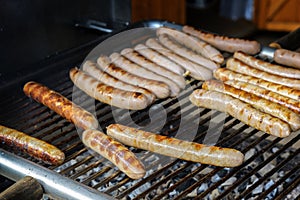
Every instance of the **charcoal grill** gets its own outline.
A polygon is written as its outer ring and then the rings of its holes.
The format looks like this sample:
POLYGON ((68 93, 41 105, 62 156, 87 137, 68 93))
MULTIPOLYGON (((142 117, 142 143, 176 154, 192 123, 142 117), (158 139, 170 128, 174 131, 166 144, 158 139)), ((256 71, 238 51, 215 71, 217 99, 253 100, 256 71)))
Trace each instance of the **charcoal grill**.
MULTIPOLYGON (((27 81, 32 80, 42 83, 59 92, 68 98, 81 103, 88 110, 95 106, 95 113, 99 121, 101 129, 105 132, 105 127, 117 121, 130 126, 136 124, 142 127, 160 122, 160 116, 151 115, 151 109, 130 112, 119 110, 117 117, 114 113, 116 109, 94 100, 78 90, 74 90, 74 85, 70 80, 68 74, 70 67, 80 66, 82 61, 90 50, 103 40, 112 35, 109 34, 85 45, 60 55, 42 64, 42 69, 1 87, 0 108, 1 112, 0 123, 24 132, 53 144, 66 153, 66 161, 60 166, 53 167, 25 155, 12 148, 2 145, 0 150, 13 152, 13 156, 24 157, 27 161, 36 163, 38 166, 57 173, 68 180, 84 185, 92 192, 99 191, 99 200, 104 194, 119 199, 272 199, 291 199, 300 197, 300 176, 299 131, 284 139, 270 136, 244 124, 234 118, 212 110, 196 107, 189 102, 188 97, 193 90, 201 87, 201 82, 190 79, 188 85, 178 98, 171 98, 156 101, 155 105, 165 112, 167 120, 161 128, 153 126, 148 127, 151 131, 170 136, 192 139, 196 142, 203 143, 208 133, 214 133, 221 129, 222 133, 216 145, 238 149, 245 154, 245 161, 241 166, 233 168, 216 167, 169 158, 137 149, 131 148, 145 164, 148 172, 144 178, 137 180, 130 179, 107 161, 88 150, 81 141, 76 127, 44 106, 31 100, 23 94, 22 87, 27 81), (219 118, 224 119, 218 122, 219 118)), ((129 28, 140 27, 155 27, 165 25, 177 28, 178 25, 162 21, 148 21, 135 24, 129 28)), ((45 194, 47 198, 52 198, 54 194, 45 194)), ((9 160, 10 154, 5 154, 9 160)))

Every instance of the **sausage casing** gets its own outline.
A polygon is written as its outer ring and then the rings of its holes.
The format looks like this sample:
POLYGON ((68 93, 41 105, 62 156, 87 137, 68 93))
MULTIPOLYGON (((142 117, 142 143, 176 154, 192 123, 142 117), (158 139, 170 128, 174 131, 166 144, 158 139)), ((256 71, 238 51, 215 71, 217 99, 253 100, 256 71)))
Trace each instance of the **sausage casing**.
POLYGON ((173 157, 190 161, 213 165, 217 166, 228 167, 233 167, 238 166, 242 164, 244 158, 243 154, 239 151, 234 149, 217 147, 215 146, 208 146, 201 144, 193 142, 185 141, 156 134, 117 124, 112 124, 107 127, 107 134, 116 139, 124 144, 138 148, 173 157))
POLYGON ((288 123, 291 127, 294 132, 300 128, 300 117, 296 113, 285 107, 273 102, 260 97, 252 93, 241 90, 226 84, 220 81, 212 80, 208 80, 210 81, 205 81, 202 86, 203 89, 216 91, 219 92, 226 94, 245 102, 248 103, 257 109, 263 112, 267 113, 284 121, 288 123))
POLYGON ((35 158, 44 162, 48 164, 55 165, 57 165, 62 164, 65 158, 65 154, 60 150, 56 147, 44 141, 30 136, 22 132, 0 125, 0 141, 10 146, 15 147, 24 152, 35 158))
POLYGON ((133 110, 140 110, 146 108, 148 105, 148 100, 146 96, 141 93, 122 90, 113 87, 102 83, 93 77, 82 71, 73 67, 70 71, 70 77, 74 84, 83 91, 90 96, 104 103, 121 108, 133 110))
POLYGON ((74 103, 55 91, 51 90, 47 87, 41 84, 32 81, 25 84, 23 90, 25 94, 40 103, 48 107, 52 110, 77 126, 83 129, 94 128, 95 130, 98 126, 98 122, 96 118, 89 112, 74 103))
POLYGON ((277 49, 276 51, 275 49, 274 58, 275 62, 277 62, 277 63, 293 67, 299 69, 300 69, 300 53, 298 52, 288 50, 284 49, 277 49))
POLYGON ((145 168, 142 162, 127 148, 120 143, 103 133, 97 130, 88 129, 84 131, 82 136, 82 140, 84 144, 93 150, 112 162, 116 166, 129 177, 133 179, 137 179, 142 178, 145 174, 145 168))
POLYGON ((227 113, 232 116, 244 123, 257 129, 269 134, 279 137, 285 137, 289 136, 291 132, 289 124, 281 120, 266 113, 264 113, 256 109, 249 104, 228 95, 219 92, 213 91, 209 91, 201 89, 198 89, 193 91, 189 98, 192 103, 197 106, 216 110, 227 113))

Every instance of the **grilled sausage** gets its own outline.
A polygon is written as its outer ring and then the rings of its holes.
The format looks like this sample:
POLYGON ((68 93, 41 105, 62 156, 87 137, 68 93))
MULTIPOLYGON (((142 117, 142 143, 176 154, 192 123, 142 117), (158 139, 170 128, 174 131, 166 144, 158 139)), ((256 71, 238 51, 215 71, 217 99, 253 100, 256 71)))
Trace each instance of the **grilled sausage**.
POLYGON ((300 78, 300 70, 291 68, 284 67, 279 65, 272 64, 256 58, 252 56, 246 54, 242 52, 235 52, 233 57, 243 62, 252 67, 266 72, 284 77, 298 79, 300 78))
POLYGON ((95 99, 107 104, 121 108, 133 110, 140 110, 146 108, 148 105, 148 100, 146 96, 141 93, 136 92, 132 92, 118 89, 111 86, 105 84, 99 81, 93 77, 82 71, 73 67, 70 71, 70 77, 73 82, 76 86, 87 94, 95 99))
POLYGON ((239 89, 243 90, 247 92, 252 93, 258 96, 266 99, 279 104, 286 107, 287 108, 298 114, 300 114, 300 101, 295 100, 271 91, 256 85, 251 84, 251 83, 242 82, 240 81, 230 80, 225 82, 226 84, 239 89))
POLYGON ((52 110, 77 126, 83 129, 94 128, 95 130, 98 126, 98 122, 96 118, 89 112, 77 105, 60 94, 56 92, 41 84, 32 81, 25 84, 23 90, 25 94, 33 99, 38 102, 48 107, 52 110))
POLYGON ((277 63, 289 66, 300 69, 300 53, 297 52, 284 49, 277 49, 274 54, 274 59, 277 63))
POLYGON ((65 156, 63 152, 56 147, 44 141, 30 136, 22 132, 0 125, 0 141, 10 146, 15 147, 20 150, 39 160, 40 160, 48 164, 54 165, 58 165, 63 163, 65 158, 65 156))
POLYGON ((195 36, 204 41, 219 49, 220 50, 229 52, 233 53, 237 51, 241 51, 251 55, 253 55, 259 52, 261 48, 260 44, 256 41, 247 40, 238 38, 232 38, 218 35, 202 31, 189 26, 184 26, 182 30, 187 33, 191 35, 195 36))
POLYGON ((289 136, 291 132, 290 127, 287 123, 279 119, 268 114, 262 112, 254 108, 250 104, 240 101, 240 100, 225 94, 219 92, 213 91, 209 91, 201 89, 196 89, 189 97, 191 102, 198 107, 202 107, 210 109, 214 109, 223 112, 227 113, 232 116, 244 123, 257 129, 269 134, 279 137, 285 137, 289 136))
POLYGON ((299 79, 295 79, 283 77, 265 72, 264 71, 253 68, 246 64, 234 58, 231 58, 227 60, 227 62, 226 67, 231 70, 236 72, 252 76, 263 79, 264 80, 279 84, 280 84, 293 88, 300 90, 300 81, 299 79))
POLYGON ((298 90, 279 84, 278 84, 263 80, 264 79, 257 78, 239 73, 233 71, 225 68, 220 68, 214 71, 214 77, 218 79, 223 81, 232 80, 240 81, 250 83, 279 94, 295 100, 298 101, 300 100, 300 90, 298 90))
POLYGON ((156 97, 153 93, 146 89, 129 84, 115 78, 107 73, 103 71, 98 67, 97 68, 97 64, 91 61, 86 61, 83 65, 83 71, 84 71, 88 73, 95 78, 100 81, 107 85, 115 87, 122 90, 128 91, 141 93, 145 95, 147 97, 149 106, 150 105, 155 101, 156 97))
POLYGON ((181 89, 179 87, 176 83, 172 81, 168 78, 162 76, 144 68, 142 66, 138 65, 130 60, 123 56, 118 53, 112 53, 110 56, 110 58, 115 65, 132 74, 145 78, 157 81, 164 83, 168 85, 170 89, 170 95, 171 97, 175 97, 179 95, 181 89))
POLYGON ((284 121, 288 123, 293 131, 299 130, 300 126, 300 117, 296 113, 281 105, 265 99, 260 97, 256 95, 236 88, 228 85, 227 84, 220 81, 212 80, 208 80, 210 81, 205 81, 202 86, 203 89, 215 91, 223 93, 231 96, 238 99, 251 105, 255 108, 263 112, 267 113, 284 121))
POLYGON ((219 64, 216 63, 211 60, 204 57, 199 54, 195 53, 194 51, 190 50, 171 39, 168 35, 164 34, 158 37, 161 44, 162 44, 167 48, 175 53, 192 61, 206 67, 211 70, 213 70, 219 68, 219 64))
POLYGON ((133 179, 138 179, 142 178, 145 174, 145 168, 142 162, 127 148, 120 143, 103 133, 97 130, 88 129, 84 131, 82 136, 82 140, 85 145, 104 157, 109 160, 123 172, 129 177, 133 179))
POLYGON ((100 56, 97 60, 97 64, 98 63, 100 68, 104 71, 118 79, 124 82, 140 87, 144 88, 150 91, 154 94, 155 94, 157 98, 165 98, 169 96, 170 94, 169 86, 164 83, 140 77, 132 74, 116 66, 115 64, 111 63, 110 59, 108 57, 104 56, 100 56))
POLYGON ((148 59, 157 64, 179 75, 183 75, 184 74, 184 70, 181 66, 174 62, 162 55, 148 47, 142 44, 141 44, 134 46, 134 50, 148 59))
POLYGON ((136 63, 141 66, 155 73, 159 74, 164 77, 172 79, 181 89, 184 89, 186 85, 186 83, 184 77, 173 72, 165 68, 160 66, 146 58, 134 50, 129 48, 128 48, 121 50, 121 54, 131 61, 136 63))
POLYGON ((188 73, 189 76, 197 80, 208 80, 212 78, 212 71, 205 67, 199 64, 193 62, 187 59, 176 54, 170 50, 161 45, 158 41, 152 38, 146 41, 146 45, 149 47, 165 56, 171 60, 177 63, 183 67, 188 73))
POLYGON ((222 54, 216 49, 207 43, 202 41, 195 37, 188 35, 183 32, 173 29, 165 27, 161 27, 157 29, 157 35, 159 36, 165 34, 169 35, 179 43, 189 48, 198 53, 211 60, 220 64, 224 62, 224 58, 222 54))
POLYGON ((206 146, 206 145, 193 142, 185 141, 156 134, 117 124, 112 124, 107 127, 107 134, 121 142, 126 145, 132 146, 164 155, 181 159, 195 162, 199 162, 203 164, 208 164, 217 166, 228 167, 233 167, 241 165, 245 156, 241 152, 234 149, 226 148, 222 148, 214 146, 206 146))

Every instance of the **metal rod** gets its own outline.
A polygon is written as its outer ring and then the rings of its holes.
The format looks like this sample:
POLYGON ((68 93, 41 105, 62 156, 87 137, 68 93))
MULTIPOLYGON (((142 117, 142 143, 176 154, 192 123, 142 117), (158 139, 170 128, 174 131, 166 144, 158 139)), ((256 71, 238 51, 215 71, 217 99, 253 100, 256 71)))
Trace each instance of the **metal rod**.
POLYGON ((55 199, 76 200, 93 200, 97 199, 102 200, 111 200, 116 199, 110 196, 99 191, 77 182, 71 179, 69 179, 59 174, 44 167, 38 165, 32 162, 1 149, 0 150, 0 174, 12 180, 17 181, 21 179, 26 176, 30 176, 38 180, 38 181, 42 186, 45 192, 55 199))

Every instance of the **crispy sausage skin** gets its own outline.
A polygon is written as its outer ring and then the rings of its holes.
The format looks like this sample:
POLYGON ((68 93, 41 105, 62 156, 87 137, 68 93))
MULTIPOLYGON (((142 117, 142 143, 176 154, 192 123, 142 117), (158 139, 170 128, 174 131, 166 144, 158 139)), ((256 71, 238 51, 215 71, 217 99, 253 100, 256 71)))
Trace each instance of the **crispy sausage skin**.
POLYGON ((261 71, 263 70, 256 69, 248 65, 237 59, 233 58, 230 58, 227 60, 226 67, 229 69, 233 71, 247 75, 253 76, 257 78, 260 78, 267 81, 275 83, 284 85, 295 89, 300 90, 300 81, 299 79, 295 79, 283 77, 278 75, 271 74, 267 72, 261 71))
POLYGON ((158 38, 161 44, 170 50, 179 55, 194 62, 206 67, 211 70, 213 70, 219 68, 220 65, 216 63, 211 60, 206 58, 199 54, 198 54, 191 50, 179 44, 179 43, 175 41, 167 35, 165 34, 163 34, 158 37, 158 38))
POLYGON ((124 82, 140 87, 144 88, 150 91, 154 94, 155 94, 157 98, 162 98, 160 99, 166 98, 170 96, 170 93, 169 86, 164 83, 157 81, 144 78, 135 75, 128 72, 124 70, 112 63, 111 62, 109 58, 105 56, 100 56, 97 60, 97 62, 102 70, 108 73, 112 76, 124 82))
POLYGON ((162 45, 155 39, 151 38, 146 41, 146 45, 156 51, 182 66, 188 73, 189 76, 197 80, 208 80, 212 78, 212 74, 213 74, 211 70, 201 65, 191 61, 185 58, 178 55, 170 50, 166 48, 162 45))
POLYGON ((232 116, 244 123, 257 129, 269 134, 279 137, 285 137, 289 136, 291 132, 290 127, 287 123, 279 119, 268 114, 262 112, 254 108, 249 104, 230 96, 219 92, 213 91, 209 91, 201 89, 196 89, 189 97, 191 102, 198 107, 202 107, 210 109, 214 109, 223 112, 227 113, 232 116))
POLYGON ((274 58, 275 62, 288 66, 294 67, 295 68, 300 69, 300 53, 297 52, 284 49, 277 49, 274 54, 274 58))
POLYGON ((287 108, 278 104, 260 97, 252 93, 247 92, 236 88, 226 84, 221 81, 211 80, 207 81, 205 81, 202 86, 203 89, 215 91, 223 93, 231 96, 245 102, 250 104, 251 105, 255 108, 263 112, 267 113, 284 121, 288 123, 293 131, 299 130, 300 126, 300 119, 299 115, 287 108))
POLYGON ((107 127, 107 134, 126 145, 133 146, 139 148, 168 156, 190 161, 213 165, 217 166, 228 167, 233 167, 241 165, 245 156, 241 152, 234 149, 217 147, 215 146, 206 146, 206 145, 193 142, 185 141, 156 134, 117 124, 112 124, 107 127))
POLYGON ((15 147, 20 150, 39 160, 40 160, 48 164, 54 165, 58 165, 63 163, 65 158, 65 154, 60 150, 56 147, 46 142, 30 136, 22 132, 0 125, 0 141, 10 146, 15 147))
POLYGON ((92 128, 98 128, 98 122, 96 118, 89 112, 77 105, 60 94, 39 83, 38 83, 32 81, 25 84, 23 90, 25 95, 46 106, 77 126, 83 129, 92 128))
POLYGON ((170 95, 171 97, 175 97, 178 96, 181 90, 177 84, 170 79, 155 73, 147 69, 146 69, 139 65, 135 63, 123 56, 118 53, 112 53, 110 56, 110 58, 115 65, 132 74, 145 78, 157 81, 164 83, 168 85, 170 89, 170 95))
POLYGON ((82 71, 76 68, 72 68, 70 71, 70 77, 74 84, 80 89, 90 96, 104 103, 121 108, 133 110, 140 110, 146 108, 148 105, 148 100, 146 96, 141 93, 122 90, 113 87, 105 84, 99 81, 93 77, 82 71))
POLYGON ((133 62, 153 72, 172 80, 173 81, 182 89, 184 89, 186 85, 186 83, 184 77, 173 72, 163 67, 162 67, 146 58, 134 50, 129 48, 126 48, 121 51, 121 54, 133 62))
POLYGON ((116 87, 116 88, 127 91, 136 92, 144 94, 147 98, 148 100, 148 104, 152 104, 155 101, 156 97, 153 93, 146 89, 129 84, 115 78, 107 73, 103 71, 98 67, 96 63, 93 62, 88 60, 83 65, 83 70, 98 80, 110 86, 116 87))
POLYGON ((159 36, 165 34, 170 36, 176 40, 176 41, 185 46, 200 54, 209 59, 220 64, 224 62, 224 58, 222 54, 216 49, 207 43, 193 36, 187 35, 186 33, 173 29, 165 27, 161 27, 157 29, 157 35, 159 36))
POLYGON ((296 79, 300 79, 300 70, 298 69, 288 68, 283 66, 272 64, 268 62, 258 59, 252 56, 246 54, 242 52, 238 51, 239 52, 235 52, 233 57, 241 61, 254 68, 273 74, 284 77, 296 79))
POLYGON ((226 84, 236 88, 239 89, 243 90, 247 92, 252 93, 258 96, 266 99, 279 104, 289 109, 298 114, 300 114, 300 101, 295 100, 272 91, 266 89, 256 85, 249 83, 239 81, 231 80, 230 80, 225 82, 226 84))
POLYGON ((194 28, 190 26, 184 26, 183 28, 183 32, 185 32, 198 38, 206 42, 219 49, 220 50, 229 52, 233 53, 237 51, 242 51, 246 53, 251 55, 255 54, 259 52, 261 48, 260 44, 256 41, 247 40, 243 39, 226 37, 227 36, 222 36, 202 31, 194 28))
POLYGON ((142 162, 127 148, 120 143, 116 141, 112 138, 101 132, 97 130, 88 129, 84 131, 82 136, 82 140, 85 145, 104 157, 109 160, 123 172, 129 177, 133 179, 139 179, 143 177, 146 173, 145 168, 142 162))
POLYGON ((224 81, 232 80, 244 82, 252 84, 261 87, 265 89, 281 95, 295 100, 298 101, 300 100, 300 90, 298 90, 279 84, 266 81, 262 79, 247 75, 235 72, 231 70, 224 68, 220 68, 214 71, 214 77, 217 79, 224 81))

